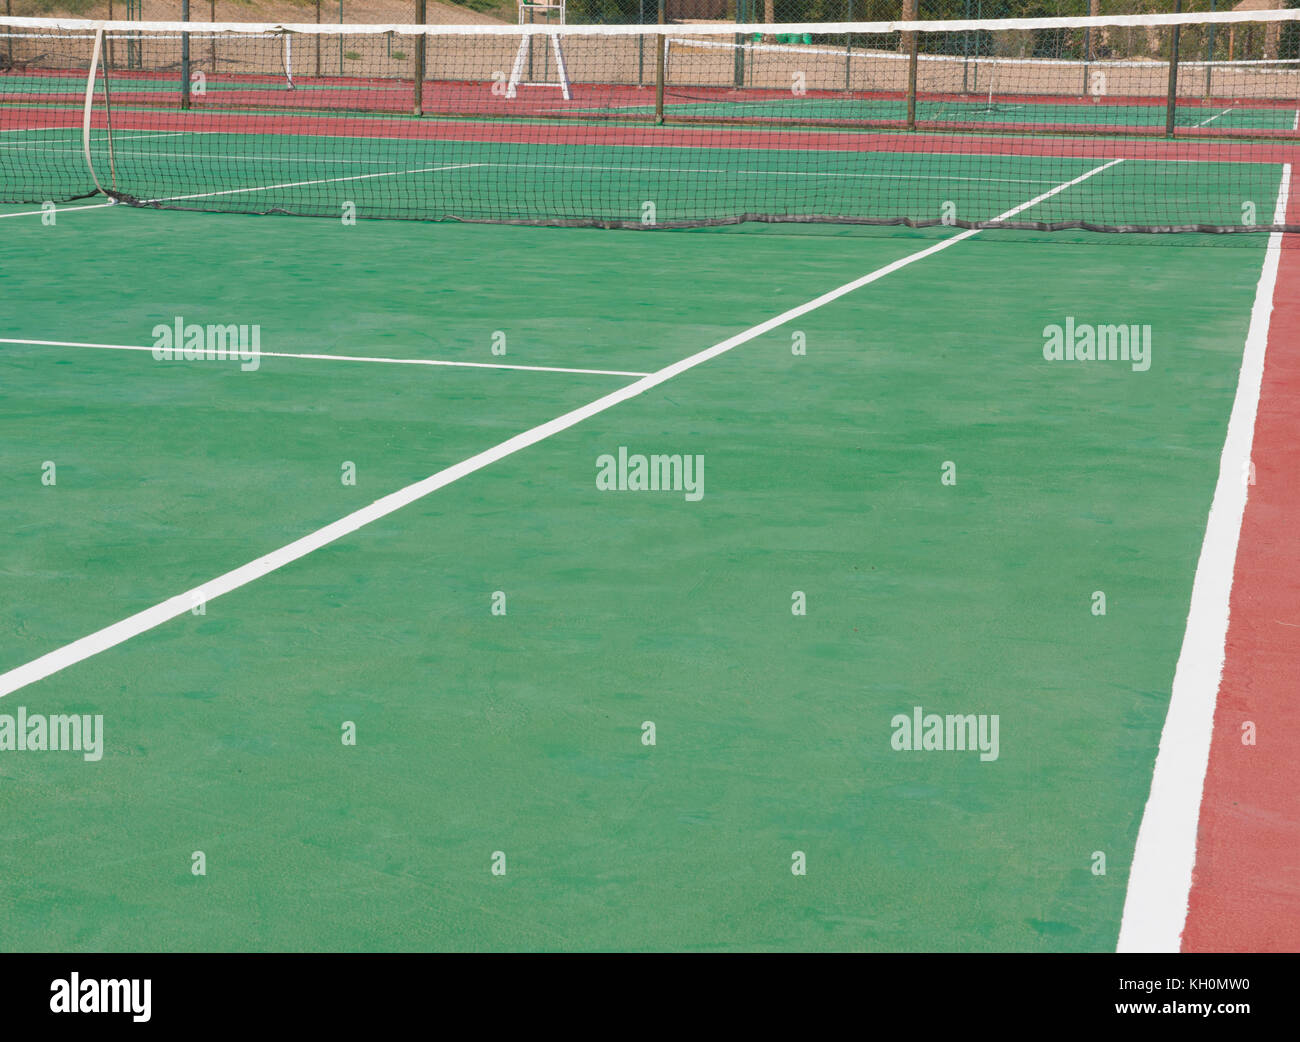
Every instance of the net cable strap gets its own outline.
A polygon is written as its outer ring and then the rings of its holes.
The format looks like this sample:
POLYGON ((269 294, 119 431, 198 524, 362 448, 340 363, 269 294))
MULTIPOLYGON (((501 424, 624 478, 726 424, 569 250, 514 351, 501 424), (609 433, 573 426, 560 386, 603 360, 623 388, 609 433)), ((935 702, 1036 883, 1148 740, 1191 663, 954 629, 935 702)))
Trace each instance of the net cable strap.
MULTIPOLYGON (((97 191, 111 198, 111 193, 103 188, 94 167, 91 152, 91 127, 97 69, 99 68, 102 50, 104 30, 100 28, 95 32, 91 59, 86 84, 83 114, 83 150, 86 164, 97 191)), ((110 184, 115 187, 115 163, 113 157, 113 147, 112 134, 108 133, 107 138, 110 161, 110 184)), ((105 80, 105 110, 108 111, 107 80, 105 80)))

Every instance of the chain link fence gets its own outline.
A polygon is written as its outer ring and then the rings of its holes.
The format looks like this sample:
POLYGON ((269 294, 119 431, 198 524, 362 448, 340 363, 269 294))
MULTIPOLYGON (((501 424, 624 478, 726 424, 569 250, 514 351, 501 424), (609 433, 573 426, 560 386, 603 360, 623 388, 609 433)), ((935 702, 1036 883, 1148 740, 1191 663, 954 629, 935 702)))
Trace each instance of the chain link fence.
MULTIPOLYGON (((1125 14, 1226 11, 1241 6, 1229 0, 1065 0, 663 0, 665 21, 686 25, 693 22, 806 23, 837 21, 886 21, 913 17, 926 20, 1073 17, 1125 14)), ((926 34, 920 43, 923 52, 1001 57, 1027 57, 1077 59, 1168 59, 1168 33, 1146 29, 1108 28, 1099 30, 1042 30, 1021 34, 992 34, 970 31, 948 34, 926 34)), ((1199 60, 1231 60, 1300 58, 1300 31, 1294 23, 1281 26, 1247 26, 1238 31, 1185 26, 1180 37, 1180 55, 1199 60)), ((575 22, 616 23, 646 23, 659 21, 659 0, 568 0, 568 18, 575 22)), ((1300 0, 1265 0, 1261 7, 1300 7, 1300 0)), ((864 36, 851 41, 855 46, 876 47, 881 41, 864 36)))

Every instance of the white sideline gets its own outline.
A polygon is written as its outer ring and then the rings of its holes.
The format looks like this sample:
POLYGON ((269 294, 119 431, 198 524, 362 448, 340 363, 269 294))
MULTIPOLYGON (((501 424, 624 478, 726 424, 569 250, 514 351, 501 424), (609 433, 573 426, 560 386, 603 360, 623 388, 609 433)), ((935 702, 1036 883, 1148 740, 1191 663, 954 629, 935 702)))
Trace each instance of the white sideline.
MULTIPOLYGON (((571 374, 643 377, 651 374, 645 372, 564 367, 532 366, 528 365, 427 359, 411 359, 314 353, 295 353, 258 350, 258 356, 291 359, 364 363, 453 367, 566 373, 571 374)), ((141 352, 153 352, 153 347, 147 346, 0 337, 0 344, 65 347, 141 352)))
MULTIPOLYGON (((553 436, 789 322, 914 263, 978 234, 981 229, 969 229, 879 268, 580 407, 516 435, 488 449, 388 495, 336 521, 244 565, 8 671, 0 675, 0 698, 108 649, 188 612, 197 603, 206 603, 281 568, 468 475, 553 436)), ((1116 158, 1000 214, 995 220, 1005 220, 1124 161, 1116 158)))
MULTIPOLYGON (((1198 824, 1212 735, 1215 708, 1224 661, 1232 581, 1247 493, 1245 470, 1250 460, 1282 239, 1281 233, 1271 233, 1258 283, 1235 396, 1220 462, 1220 469, 1194 579, 1186 628, 1173 680, 1169 706, 1161 736, 1148 799, 1138 833, 1117 945, 1117 952, 1179 952, 1186 920, 1195 859, 1198 824)), ((1275 224, 1285 222, 1292 166, 1284 164, 1274 216, 1275 224)))

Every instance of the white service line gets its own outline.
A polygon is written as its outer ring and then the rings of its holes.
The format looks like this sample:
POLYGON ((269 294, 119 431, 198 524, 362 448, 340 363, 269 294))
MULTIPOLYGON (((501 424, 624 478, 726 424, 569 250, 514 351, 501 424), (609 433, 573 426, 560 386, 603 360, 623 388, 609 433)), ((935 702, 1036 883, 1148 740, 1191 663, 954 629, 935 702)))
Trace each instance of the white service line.
MULTIPOLYGON (((691 166, 632 166, 621 164, 529 163, 529 169, 573 170, 683 174, 724 174, 730 176, 916 180, 948 182, 979 182, 999 184, 1055 184, 1051 179, 952 176, 948 174, 914 174, 834 172, 771 169, 745 170, 691 166)), ((306 165, 365 165, 388 164, 391 160, 384 158, 283 157, 260 155, 214 154, 173 151, 151 151, 117 148, 115 156, 216 160, 235 162, 280 163, 306 165)), ((517 164, 485 161, 433 168, 435 170, 477 167, 508 169, 517 169, 517 164)), ((0 149, 26 152, 82 154, 80 148, 56 149, 0 145, 0 149)), ((409 171, 385 171, 367 176, 396 176, 400 174, 429 172, 424 170, 409 171)), ((998 158, 1025 158, 1019 155, 985 153, 998 158)), ((944 156, 949 154, 920 152, 917 155, 944 156)), ((125 140, 125 135, 114 134, 114 141, 125 140)), ((172 199, 195 198, 195 196, 181 196, 172 199)), ((319 182, 299 182, 306 185, 319 182)))
MULTIPOLYGON (((651 375, 644 372, 564 367, 556 367, 427 359, 411 359, 312 353, 295 353, 258 350, 257 356, 306 360, 474 368, 566 373, 573 374, 641 377, 651 375)), ((154 348, 149 346, 14 338, 0 338, 0 344, 65 347, 153 353, 154 348)))
MULTIPOLYGON (((1040 178, 1001 178, 911 174, 837 172, 774 170, 738 170, 689 166, 681 167, 630 166, 616 165, 529 163, 529 169, 588 170, 631 172, 713 174, 732 176, 780 176, 826 178, 919 180, 950 182, 983 182, 1001 184, 1056 184, 1053 180, 1040 178)), ((511 169, 512 164, 491 162, 478 165, 511 169)))
POLYGON ((1198 123, 1197 126, 1205 126, 1221 117, 1232 110, 1232 107, 1229 107, 1216 114, 1198 123))
MULTIPOLYGON (((387 157, 371 158, 344 158, 320 156, 276 156, 261 154, 204 153, 186 151, 136 148, 130 149, 114 149, 115 156, 146 157, 168 159, 193 159, 208 162, 216 160, 232 162, 246 161, 267 164, 275 163, 316 166, 341 165, 391 166, 393 160, 387 157)), ((83 147, 63 148, 51 148, 35 142, 18 143, 0 142, 0 150, 35 153, 43 156, 57 154, 84 155, 83 147)), ((91 140, 101 155, 108 140, 106 135, 91 140)), ((337 140, 334 136, 319 135, 319 139, 337 140)), ((380 141, 385 139, 367 138, 353 140, 380 141)), ((112 140, 120 140, 119 134, 115 133, 112 140)), ((391 175, 402 171, 383 171, 391 175)), ((489 165, 483 163, 465 165, 489 165)))
MULTIPOLYGON (((117 205, 114 200, 110 199, 104 202, 78 206, 64 207, 56 207, 54 212, 60 214, 84 210, 99 209, 117 205)), ((0 214, 0 219, 18 217, 43 215, 48 211, 42 210, 0 214)))
MULTIPOLYGON (((833 172, 769 169, 741 170, 692 166, 632 166, 616 164, 529 163, 529 169, 608 171, 625 173, 722 174, 729 176, 825 178, 842 179, 886 179, 912 181, 975 182, 1001 184, 1054 184, 1053 180, 1041 178, 1006 178, 957 176, 946 174, 879 173, 833 172)), ((347 159, 316 157, 285 157, 246 155, 205 155, 201 153, 129 150, 115 148, 114 156, 151 157, 170 159, 182 158, 265 163, 285 163, 305 165, 339 164, 356 165, 389 164, 389 159, 347 159)), ((518 164, 485 161, 433 168, 432 170, 480 168, 518 169, 518 164)), ((56 152, 80 154, 80 149, 56 149, 20 147, 13 151, 35 151, 44 155, 56 152)), ((372 177, 429 172, 425 170, 387 171, 366 175, 372 177)), ((173 200, 204 197, 200 196, 177 196, 173 200)), ((943 153, 915 153, 942 157, 943 153)), ((297 184, 327 183, 306 180, 297 184)), ((122 140, 122 136, 114 135, 114 141, 122 140)), ((276 184, 270 188, 288 187, 276 184)), ((239 191, 267 190, 259 188, 239 191)), ((0 143, 0 149, 10 148, 0 143)))
MULTIPOLYGON (((968 229, 875 270, 595 400, 523 432, 428 477, 396 491, 328 525, 244 565, 15 668, 0 675, 0 698, 137 636, 191 610, 195 603, 206 603, 242 587, 491 464, 549 438, 660 385, 770 331, 876 281, 978 234, 980 229, 968 229)), ((994 218, 1004 221, 1124 161, 1116 158, 1027 201, 994 218)))
POLYGON ((483 164, 475 163, 462 163, 425 168, 396 171, 388 171, 330 178, 260 186, 158 198, 144 201, 146 205, 158 203, 215 197, 321 184, 417 174, 475 167, 483 164))
MULTIPOLYGON (((208 162, 213 159, 301 164, 371 164, 388 162, 388 159, 341 159, 317 156, 308 158, 190 152, 131 150, 115 150, 116 155, 123 156, 203 159, 208 162)), ((375 142, 391 144, 395 139, 379 137, 348 137, 332 134, 313 135, 316 141, 375 142)), ((0 149, 20 151, 38 151, 42 154, 60 153, 81 154, 82 148, 34 148, 29 145, 13 145, 0 143, 0 149)), ((699 145, 691 143, 677 144, 662 141, 654 146, 661 151, 698 151, 699 145)), ((935 150, 914 150, 909 155, 951 159, 953 153, 935 150)), ((1027 157, 1022 153, 981 152, 981 157, 1023 160, 1027 157)), ((582 164, 528 164, 559 169, 585 169, 582 164)), ((693 172, 700 169, 692 164, 679 167, 657 168, 667 172, 693 172)), ((1182 159, 1170 158, 1161 162, 1204 163, 1202 158, 1182 159)), ((217 135, 217 131, 185 131, 186 135, 217 135)), ((466 165, 511 167, 511 164, 484 162, 466 165)), ((440 143, 479 144, 483 142, 460 142, 448 139, 434 139, 440 143)), ((1072 159, 1097 159, 1099 156, 1073 156, 1072 159)), ((638 169, 613 164, 609 169, 638 169)), ((837 153, 851 150, 846 148, 824 150, 837 153)), ((96 143, 102 145, 107 139, 101 138, 96 143)), ((790 134, 802 133, 791 129, 790 134)), ((1300 121, 1300 109, 1296 117, 1300 121)), ((997 181, 1005 179, 987 179, 997 181)))
MULTIPOLYGON (((1186 628, 1173 680, 1171 696, 1157 754, 1150 791, 1136 841, 1117 946, 1118 952, 1178 952, 1187 916, 1203 790, 1209 756, 1217 695, 1224 662, 1232 581, 1247 493, 1244 468, 1249 465, 1283 234, 1271 232, 1258 283, 1235 396, 1220 461, 1220 469, 1194 579, 1186 628)), ((1273 223, 1285 224, 1292 166, 1284 163, 1273 223)))

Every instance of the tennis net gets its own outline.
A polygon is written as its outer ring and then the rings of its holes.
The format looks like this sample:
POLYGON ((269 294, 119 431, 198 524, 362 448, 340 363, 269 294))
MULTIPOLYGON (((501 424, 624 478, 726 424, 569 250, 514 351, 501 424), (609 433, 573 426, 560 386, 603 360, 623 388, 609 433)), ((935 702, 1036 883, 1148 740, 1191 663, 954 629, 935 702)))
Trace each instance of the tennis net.
POLYGON ((454 26, 111 22, 58 19, 0 19, 0 203, 57 203, 101 194, 132 205, 232 212, 661 228, 761 220, 1124 231, 1300 231, 1284 200, 1300 133, 1300 22, 1299 11, 898 23, 454 26))

